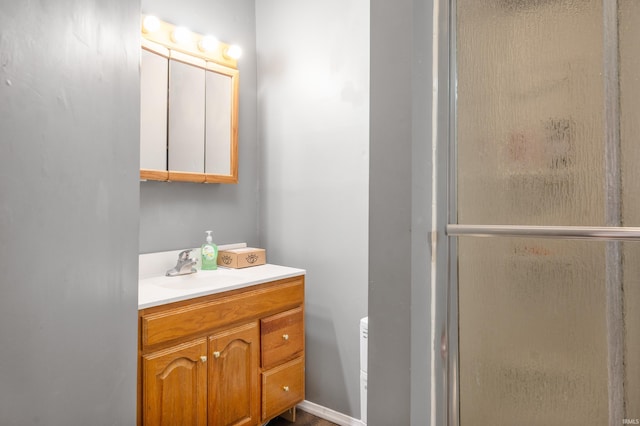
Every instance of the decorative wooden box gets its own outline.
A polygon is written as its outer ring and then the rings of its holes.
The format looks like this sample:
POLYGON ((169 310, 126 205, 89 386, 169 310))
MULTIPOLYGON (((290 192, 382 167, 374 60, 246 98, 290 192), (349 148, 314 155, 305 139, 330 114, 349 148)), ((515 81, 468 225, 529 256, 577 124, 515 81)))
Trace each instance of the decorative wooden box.
POLYGON ((217 264, 224 267, 239 269, 254 266, 262 265, 266 263, 266 254, 264 249, 248 247, 235 249, 226 250, 218 252, 217 264))

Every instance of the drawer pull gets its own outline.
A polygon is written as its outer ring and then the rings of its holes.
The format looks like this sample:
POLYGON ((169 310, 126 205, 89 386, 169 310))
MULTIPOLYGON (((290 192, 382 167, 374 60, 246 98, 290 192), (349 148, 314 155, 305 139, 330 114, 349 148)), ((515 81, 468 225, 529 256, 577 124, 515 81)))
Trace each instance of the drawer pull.
POLYGON ((288 341, 289 339, 289 335, 287 334, 283 334, 282 338, 283 338, 284 341, 288 341))
POLYGON ((283 386, 283 390, 286 392, 289 392, 289 387, 287 386, 283 386))
POLYGON ((213 352, 214 359, 215 357, 216 359, 220 357, 221 353, 218 351, 217 351, 213 352))
POLYGON ((207 356, 201 356, 200 358, 203 363, 207 361, 207 356))

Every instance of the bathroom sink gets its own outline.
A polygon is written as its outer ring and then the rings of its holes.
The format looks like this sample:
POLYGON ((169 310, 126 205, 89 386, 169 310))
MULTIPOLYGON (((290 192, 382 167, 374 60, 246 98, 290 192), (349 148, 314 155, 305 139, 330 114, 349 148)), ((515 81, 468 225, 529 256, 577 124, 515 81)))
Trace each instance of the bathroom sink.
POLYGON ((155 286, 168 289, 184 290, 213 289, 221 287, 226 287, 235 284, 243 279, 233 271, 225 270, 216 270, 214 271, 200 271, 192 274, 168 277, 164 276, 160 277, 156 277, 145 280, 147 285, 155 286))

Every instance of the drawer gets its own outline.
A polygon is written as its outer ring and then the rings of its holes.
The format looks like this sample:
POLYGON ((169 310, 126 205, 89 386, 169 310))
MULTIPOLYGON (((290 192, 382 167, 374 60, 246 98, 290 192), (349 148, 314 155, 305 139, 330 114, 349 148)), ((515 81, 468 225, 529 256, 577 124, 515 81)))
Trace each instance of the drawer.
POLYGON ((283 309, 302 304, 304 299, 304 282, 302 277, 294 278, 275 282, 269 285, 256 287, 228 296, 216 295, 210 297, 206 296, 187 303, 181 303, 175 307, 169 306, 158 308, 152 308, 151 312, 141 310, 141 341, 143 349, 194 335, 203 334, 212 330, 242 321, 248 320, 283 309))
POLYGON ((304 351, 304 316, 302 307, 298 307, 281 313, 261 319, 261 359, 262 367, 266 369, 298 356, 304 351))
POLYGON ((262 374, 262 421, 267 420, 282 413, 296 404, 304 400, 304 358, 301 357, 267 371, 262 374))

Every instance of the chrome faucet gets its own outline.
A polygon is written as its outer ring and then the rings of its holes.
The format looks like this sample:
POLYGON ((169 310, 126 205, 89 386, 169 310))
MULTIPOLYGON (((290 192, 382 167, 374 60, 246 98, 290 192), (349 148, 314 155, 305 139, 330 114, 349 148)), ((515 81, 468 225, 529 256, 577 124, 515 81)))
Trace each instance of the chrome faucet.
POLYGON ((190 257, 191 249, 187 249, 179 253, 177 263, 175 267, 171 269, 166 272, 166 276, 176 276, 189 274, 197 272, 197 271, 194 267, 196 263, 196 260, 190 257))

